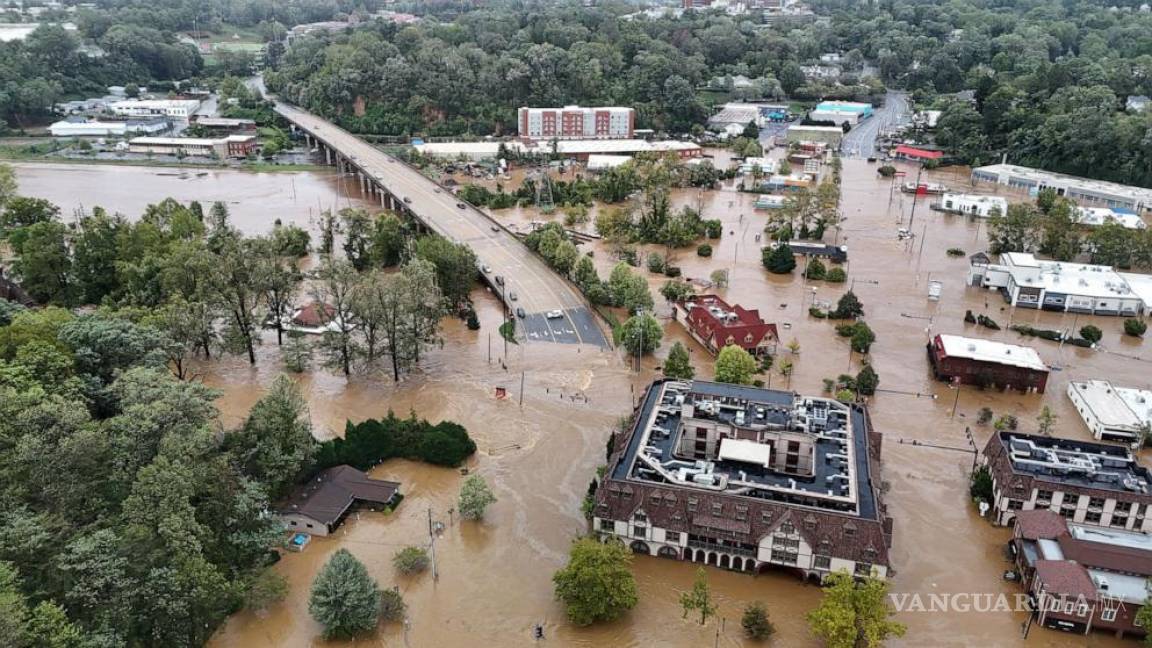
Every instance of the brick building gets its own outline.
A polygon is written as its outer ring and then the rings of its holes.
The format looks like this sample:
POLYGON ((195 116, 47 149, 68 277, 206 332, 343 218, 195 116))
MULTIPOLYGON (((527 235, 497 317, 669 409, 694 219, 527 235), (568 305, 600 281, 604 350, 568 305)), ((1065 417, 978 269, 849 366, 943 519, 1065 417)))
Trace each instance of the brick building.
POLYGON ((561 108, 537 108, 521 107, 518 112, 519 133, 521 137, 536 139, 632 139, 635 131, 635 112, 633 108, 619 107, 599 107, 589 108, 572 105, 561 108))
POLYGON ((608 470, 594 497, 592 528, 601 538, 617 537, 635 552, 748 572, 782 569, 817 580, 836 570, 860 576, 888 577, 892 523, 881 500, 879 466, 881 436, 873 430, 866 409, 823 398, 804 397, 788 392, 701 381, 655 381, 646 392, 630 430, 618 436, 608 470))
POLYGON ((935 336, 928 345, 928 356, 937 379, 984 387, 992 386, 1044 393, 1049 370, 1033 348, 981 339, 941 334, 935 336))
POLYGON ((1011 525, 1018 512, 1039 509, 1051 510, 1075 523, 1142 532, 1152 532, 1152 473, 1138 462, 1128 447, 1005 431, 992 434, 983 451, 981 461, 991 472, 994 495, 990 515, 995 525, 1011 525))
POLYGON ((1152 536, 1137 532, 1078 525, 1050 510, 1033 510, 1018 512, 1010 547, 1022 585, 1033 598, 1037 622, 1044 626, 1066 631, 1086 634, 1093 630, 1112 631, 1118 636, 1147 634, 1144 629, 1136 625, 1136 616, 1148 597, 1149 579, 1152 574, 1152 536))

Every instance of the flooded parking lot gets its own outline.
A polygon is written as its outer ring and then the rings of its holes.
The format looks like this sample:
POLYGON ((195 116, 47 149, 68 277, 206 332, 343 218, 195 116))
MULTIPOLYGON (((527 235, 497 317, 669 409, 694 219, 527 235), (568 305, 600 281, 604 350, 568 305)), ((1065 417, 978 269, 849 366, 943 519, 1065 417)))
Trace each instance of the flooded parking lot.
MULTIPOLYGON (((276 568, 290 580, 289 596, 262 616, 245 612, 233 616, 211 642, 217 648, 325 645, 307 611, 308 585, 330 553, 342 546, 355 553, 384 587, 398 586, 408 601, 410 624, 388 626, 351 646, 424 646, 529 645, 532 626, 543 623, 548 642, 565 646, 742 645, 738 618, 745 602, 764 600, 778 631, 775 645, 813 646, 803 615, 817 603, 820 590, 781 573, 755 577, 709 569, 709 580, 719 600, 722 625, 682 619, 677 597, 690 586, 695 565, 642 556, 634 563, 641 603, 616 623, 581 630, 568 625, 552 595, 551 574, 564 563, 569 540, 586 528, 578 508, 589 479, 604 457, 604 440, 617 418, 628 413, 674 339, 687 343, 699 376, 711 376, 711 359, 673 322, 667 322, 664 346, 635 373, 618 353, 585 346, 526 342, 506 346, 496 331, 502 317, 497 299, 480 288, 474 293, 482 328, 471 332, 458 320, 446 320, 443 346, 432 351, 418 372, 399 384, 371 376, 340 377, 318 370, 299 377, 319 437, 342 433, 344 421, 412 412, 432 420, 452 419, 466 426, 480 448, 468 467, 490 480, 499 499, 483 523, 461 523, 449 516, 462 476, 456 471, 401 461, 385 463, 373 475, 402 482, 406 501, 390 516, 365 513, 329 538, 315 540, 303 553, 286 555, 276 568), (398 578, 390 567, 391 556, 402 546, 426 542, 428 510, 447 527, 435 546, 440 577, 398 578)), ((1122 319, 1008 309, 999 295, 965 287, 966 257, 948 257, 948 247, 976 253, 986 243, 984 224, 916 207, 917 240, 897 240, 898 211, 906 227, 912 204, 862 160, 844 160, 842 241, 849 246, 848 273, 877 337, 870 359, 880 376, 882 392, 870 402, 874 424, 885 434, 882 473, 889 510, 895 521, 892 590, 901 594, 1016 593, 1018 587, 1001 579, 1009 530, 994 528, 978 517, 967 496, 967 475, 973 460, 966 427, 981 447, 992 429, 974 425, 980 407, 1016 414, 1027 432, 1044 404, 1058 414, 1058 435, 1089 438, 1064 393, 1069 380, 1106 378, 1123 385, 1148 388, 1152 356, 1144 343, 1121 335, 1122 319), (1054 368, 1044 395, 951 388, 931 378, 924 345, 934 333, 956 333, 1030 345, 1054 368), (1007 331, 1009 322, 1056 328, 1093 323, 1106 333, 1100 350, 1064 347, 1007 331), (968 308, 996 320, 1004 330, 978 329, 962 320, 968 308), (940 302, 926 299, 931 280, 944 282, 940 302)), ((219 171, 182 178, 165 169, 23 164, 17 167, 22 193, 51 199, 67 213, 99 204, 135 218, 146 204, 166 198, 228 201, 236 225, 251 233, 266 231, 275 220, 310 225, 320 209, 360 203, 351 185, 327 173, 265 174, 219 171)), ((674 259, 688 277, 706 277, 718 267, 731 270, 731 286, 719 293, 779 324, 783 344, 796 338, 800 352, 781 351, 795 366, 792 376, 771 375, 772 385, 816 394, 824 379, 859 370, 862 361, 828 323, 806 314, 813 300, 833 303, 849 286, 765 273, 756 236, 767 217, 751 208, 754 197, 730 189, 675 192, 675 205, 702 203, 706 218, 720 218, 726 225, 710 259, 680 249, 674 259)), ((1012 612, 908 613, 899 616, 909 633, 891 646, 1025 645, 1020 633, 1025 614, 1012 612)), ((254 369, 243 358, 228 358, 200 367, 205 382, 225 391, 219 404, 224 425, 236 425, 281 369, 273 337, 267 337, 254 369)), ((1028 646, 1130 646, 1099 633, 1083 637, 1033 627, 1028 646)), ((501 223, 541 219, 530 209, 496 213, 501 223)), ((598 243, 589 245, 603 277, 615 262, 598 243)), ((966 173, 930 173, 931 180, 957 186, 967 182, 966 173)), ((657 295, 658 313, 670 312, 657 295)), ((653 288, 665 278, 649 275, 653 288)))

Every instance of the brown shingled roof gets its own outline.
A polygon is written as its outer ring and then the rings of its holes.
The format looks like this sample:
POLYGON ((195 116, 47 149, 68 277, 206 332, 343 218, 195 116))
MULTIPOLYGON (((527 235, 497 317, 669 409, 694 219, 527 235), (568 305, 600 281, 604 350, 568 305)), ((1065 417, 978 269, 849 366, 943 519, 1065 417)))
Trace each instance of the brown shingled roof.
POLYGON ((1035 567, 1036 571, 1036 576, 1043 584, 1045 591, 1053 595, 1063 595, 1073 598, 1082 597, 1087 601, 1093 601, 1096 596, 1096 587, 1085 567, 1077 563, 1065 560, 1038 560, 1035 567))
POLYGON ((1055 539, 1068 534, 1067 524, 1065 519, 1057 513, 1047 509, 1037 509, 1035 510, 1019 510, 1016 515, 1016 525, 1022 538, 1030 540, 1047 539, 1055 539))
POLYGON ((373 479, 361 471, 345 464, 323 470, 307 482, 296 488, 286 501, 276 509, 280 514, 302 514, 327 525, 337 522, 354 502, 360 501, 382 504, 390 503, 400 487, 400 483, 373 479))

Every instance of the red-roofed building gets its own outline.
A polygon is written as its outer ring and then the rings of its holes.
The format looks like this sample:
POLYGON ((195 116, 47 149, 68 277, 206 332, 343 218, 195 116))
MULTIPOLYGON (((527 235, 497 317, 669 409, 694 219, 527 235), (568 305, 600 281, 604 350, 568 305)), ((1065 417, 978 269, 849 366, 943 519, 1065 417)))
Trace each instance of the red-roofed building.
POLYGON ((729 344, 737 345, 755 356, 773 353, 779 340, 776 326, 761 319, 757 310, 749 310, 737 305, 730 305, 716 295, 697 295, 675 304, 672 316, 683 325, 694 339, 714 354, 729 344))
POLYGON ((1135 623, 1136 616, 1147 599, 1152 566, 1152 539, 1146 534, 1123 529, 1076 524, 1051 509, 1020 510, 1017 515, 1011 547, 1022 585, 1033 599, 1038 623, 1047 627, 1086 634, 1094 629, 1112 632, 1119 636, 1145 634, 1145 630, 1135 623))
POLYGON ((906 145, 899 145, 893 152, 893 156, 897 159, 916 161, 938 160, 943 159, 944 155, 943 151, 922 149, 906 145))

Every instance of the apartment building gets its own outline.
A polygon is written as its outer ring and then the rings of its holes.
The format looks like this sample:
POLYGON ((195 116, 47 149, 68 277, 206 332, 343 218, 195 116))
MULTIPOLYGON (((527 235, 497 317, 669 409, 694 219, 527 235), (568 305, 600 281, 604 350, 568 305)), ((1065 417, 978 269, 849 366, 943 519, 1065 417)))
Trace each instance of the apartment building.
POLYGON ((521 137, 536 139, 630 139, 634 136, 635 124, 635 112, 633 108, 619 107, 598 107, 590 108, 573 105, 560 108, 537 108, 521 107, 518 112, 519 133, 521 137))
POLYGON ((1040 509, 1050 510, 1075 523, 1141 532, 1152 532, 1152 496, 1149 492, 1152 475, 1146 467, 1140 464, 1129 447, 1004 431, 993 433, 983 450, 980 462, 989 469, 993 482, 994 499, 990 515, 996 525, 1010 526, 1019 512, 1040 509))
POLYGON ((787 568, 802 577, 818 580, 834 571, 887 578, 893 525, 881 498, 880 456, 882 436, 873 429, 866 408, 825 398, 801 396, 790 392, 711 382, 662 380, 651 384, 639 406, 631 429, 617 437, 607 472, 596 493, 592 523, 596 534, 619 538, 637 553, 706 564, 735 571, 756 572, 771 568, 787 568))

